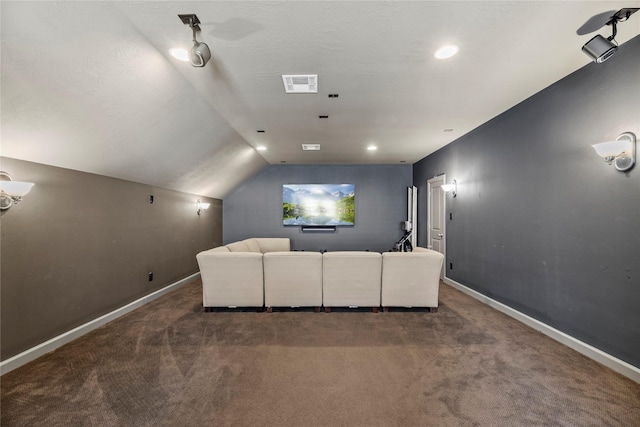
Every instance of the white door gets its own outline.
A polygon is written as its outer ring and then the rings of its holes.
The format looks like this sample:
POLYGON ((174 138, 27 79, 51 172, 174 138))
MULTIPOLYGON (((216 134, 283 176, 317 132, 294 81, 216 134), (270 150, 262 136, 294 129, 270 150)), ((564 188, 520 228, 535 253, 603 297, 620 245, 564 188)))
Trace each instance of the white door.
MULTIPOLYGON (((446 256, 445 249, 446 240, 445 237, 445 194, 441 187, 445 182, 445 175, 441 175, 427 180, 428 196, 428 216, 427 220, 428 228, 428 247, 441 253, 446 256)), ((443 266, 443 274, 444 272, 444 264, 443 266)), ((441 274, 442 278, 445 275, 441 274)))

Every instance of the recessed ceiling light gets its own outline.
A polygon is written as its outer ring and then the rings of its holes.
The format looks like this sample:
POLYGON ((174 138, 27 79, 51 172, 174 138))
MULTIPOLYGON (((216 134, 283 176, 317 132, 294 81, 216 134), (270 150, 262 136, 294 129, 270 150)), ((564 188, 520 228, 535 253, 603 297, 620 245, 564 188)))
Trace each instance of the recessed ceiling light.
POLYGON ((319 151, 320 149, 320 144, 302 144, 302 149, 305 151, 319 151))
POLYGON ((457 54, 459 50, 458 46, 454 45, 446 45, 448 46, 444 46, 436 51, 434 55, 436 59, 446 59, 451 57, 457 54))
POLYGON ((370 151, 376 151, 377 149, 378 148, 374 145, 371 145, 367 147, 367 150, 370 151))
POLYGON ((264 146, 262 145, 255 148, 259 151, 265 151, 268 149, 264 146))
POLYGON ((181 61, 188 62, 189 60, 188 52, 186 49, 180 48, 173 48, 168 52, 175 58, 181 61))

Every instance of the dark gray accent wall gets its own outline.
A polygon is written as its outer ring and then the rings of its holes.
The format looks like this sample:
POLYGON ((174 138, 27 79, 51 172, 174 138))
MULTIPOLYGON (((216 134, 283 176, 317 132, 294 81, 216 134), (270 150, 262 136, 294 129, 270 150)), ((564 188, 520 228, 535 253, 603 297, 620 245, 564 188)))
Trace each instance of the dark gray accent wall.
POLYGON ((458 197, 446 196, 447 212, 452 214, 453 220, 447 219, 447 276, 452 279, 640 368, 640 164, 624 174, 597 157, 590 144, 614 139, 622 132, 631 131, 640 137, 640 36, 622 45, 616 55, 603 64, 591 63, 414 165, 414 185, 419 186, 419 244, 426 245, 426 180, 441 173, 458 182, 458 197))
POLYGON ((272 165, 244 183, 224 199, 224 219, 223 234, 225 244, 251 237, 290 237, 293 250, 322 251, 355 250, 388 251, 402 236, 400 224, 407 216, 407 187, 412 186, 412 165, 272 165), (282 226, 282 184, 315 184, 321 183, 340 184, 355 184, 355 200, 356 218, 354 227, 338 227, 336 233, 302 232, 299 226, 282 226))
POLYGON ((6 359, 197 272, 196 252, 222 244, 222 200, 198 197, 210 203, 212 208, 198 216, 195 203, 198 196, 107 177, 6 158, 2 158, 0 168, 11 174, 14 180, 35 182, 32 190, 20 203, 1 213, 1 358, 6 359), (153 282, 148 281, 148 272, 153 272, 153 282), (149 203, 149 195, 154 195, 154 204, 149 203))

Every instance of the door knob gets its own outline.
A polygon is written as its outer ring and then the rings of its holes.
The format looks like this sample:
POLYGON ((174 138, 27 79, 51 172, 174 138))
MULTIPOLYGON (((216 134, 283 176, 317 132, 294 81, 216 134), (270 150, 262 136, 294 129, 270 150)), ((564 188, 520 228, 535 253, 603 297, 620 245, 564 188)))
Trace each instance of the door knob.
POLYGON ((443 234, 442 233, 438 233, 439 238, 440 237, 443 237, 443 234))

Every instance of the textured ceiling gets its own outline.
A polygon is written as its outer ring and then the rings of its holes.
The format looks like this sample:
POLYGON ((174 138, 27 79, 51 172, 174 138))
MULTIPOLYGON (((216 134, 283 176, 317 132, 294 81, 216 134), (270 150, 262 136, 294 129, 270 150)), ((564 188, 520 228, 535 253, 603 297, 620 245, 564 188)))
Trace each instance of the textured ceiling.
MULTIPOLYGON (((596 33, 579 36, 575 32, 590 16, 608 10, 640 6, 640 1, 499 2, 495 1, 369 1, 185 2, 181 1, 103 2, 1 2, 2 74, 2 155, 215 197, 223 198, 234 187, 269 164, 412 164, 590 62, 579 48, 596 33), (176 15, 195 12, 202 23, 198 38, 210 46, 214 58, 202 69, 173 59, 168 52, 171 47, 190 47, 191 32, 176 15), (284 93, 281 74, 319 74, 319 93, 305 95, 284 93), (446 42, 459 45, 460 54, 443 62, 433 58, 434 51, 446 42), (320 152, 302 152, 302 143, 321 143, 320 152), (369 144, 376 144, 378 151, 366 151, 369 144), (268 147, 263 153, 255 150, 259 144, 268 147)), ((620 25, 616 39, 621 44, 640 33, 640 16, 620 25)), ((599 30, 608 37, 610 27, 599 30)))

